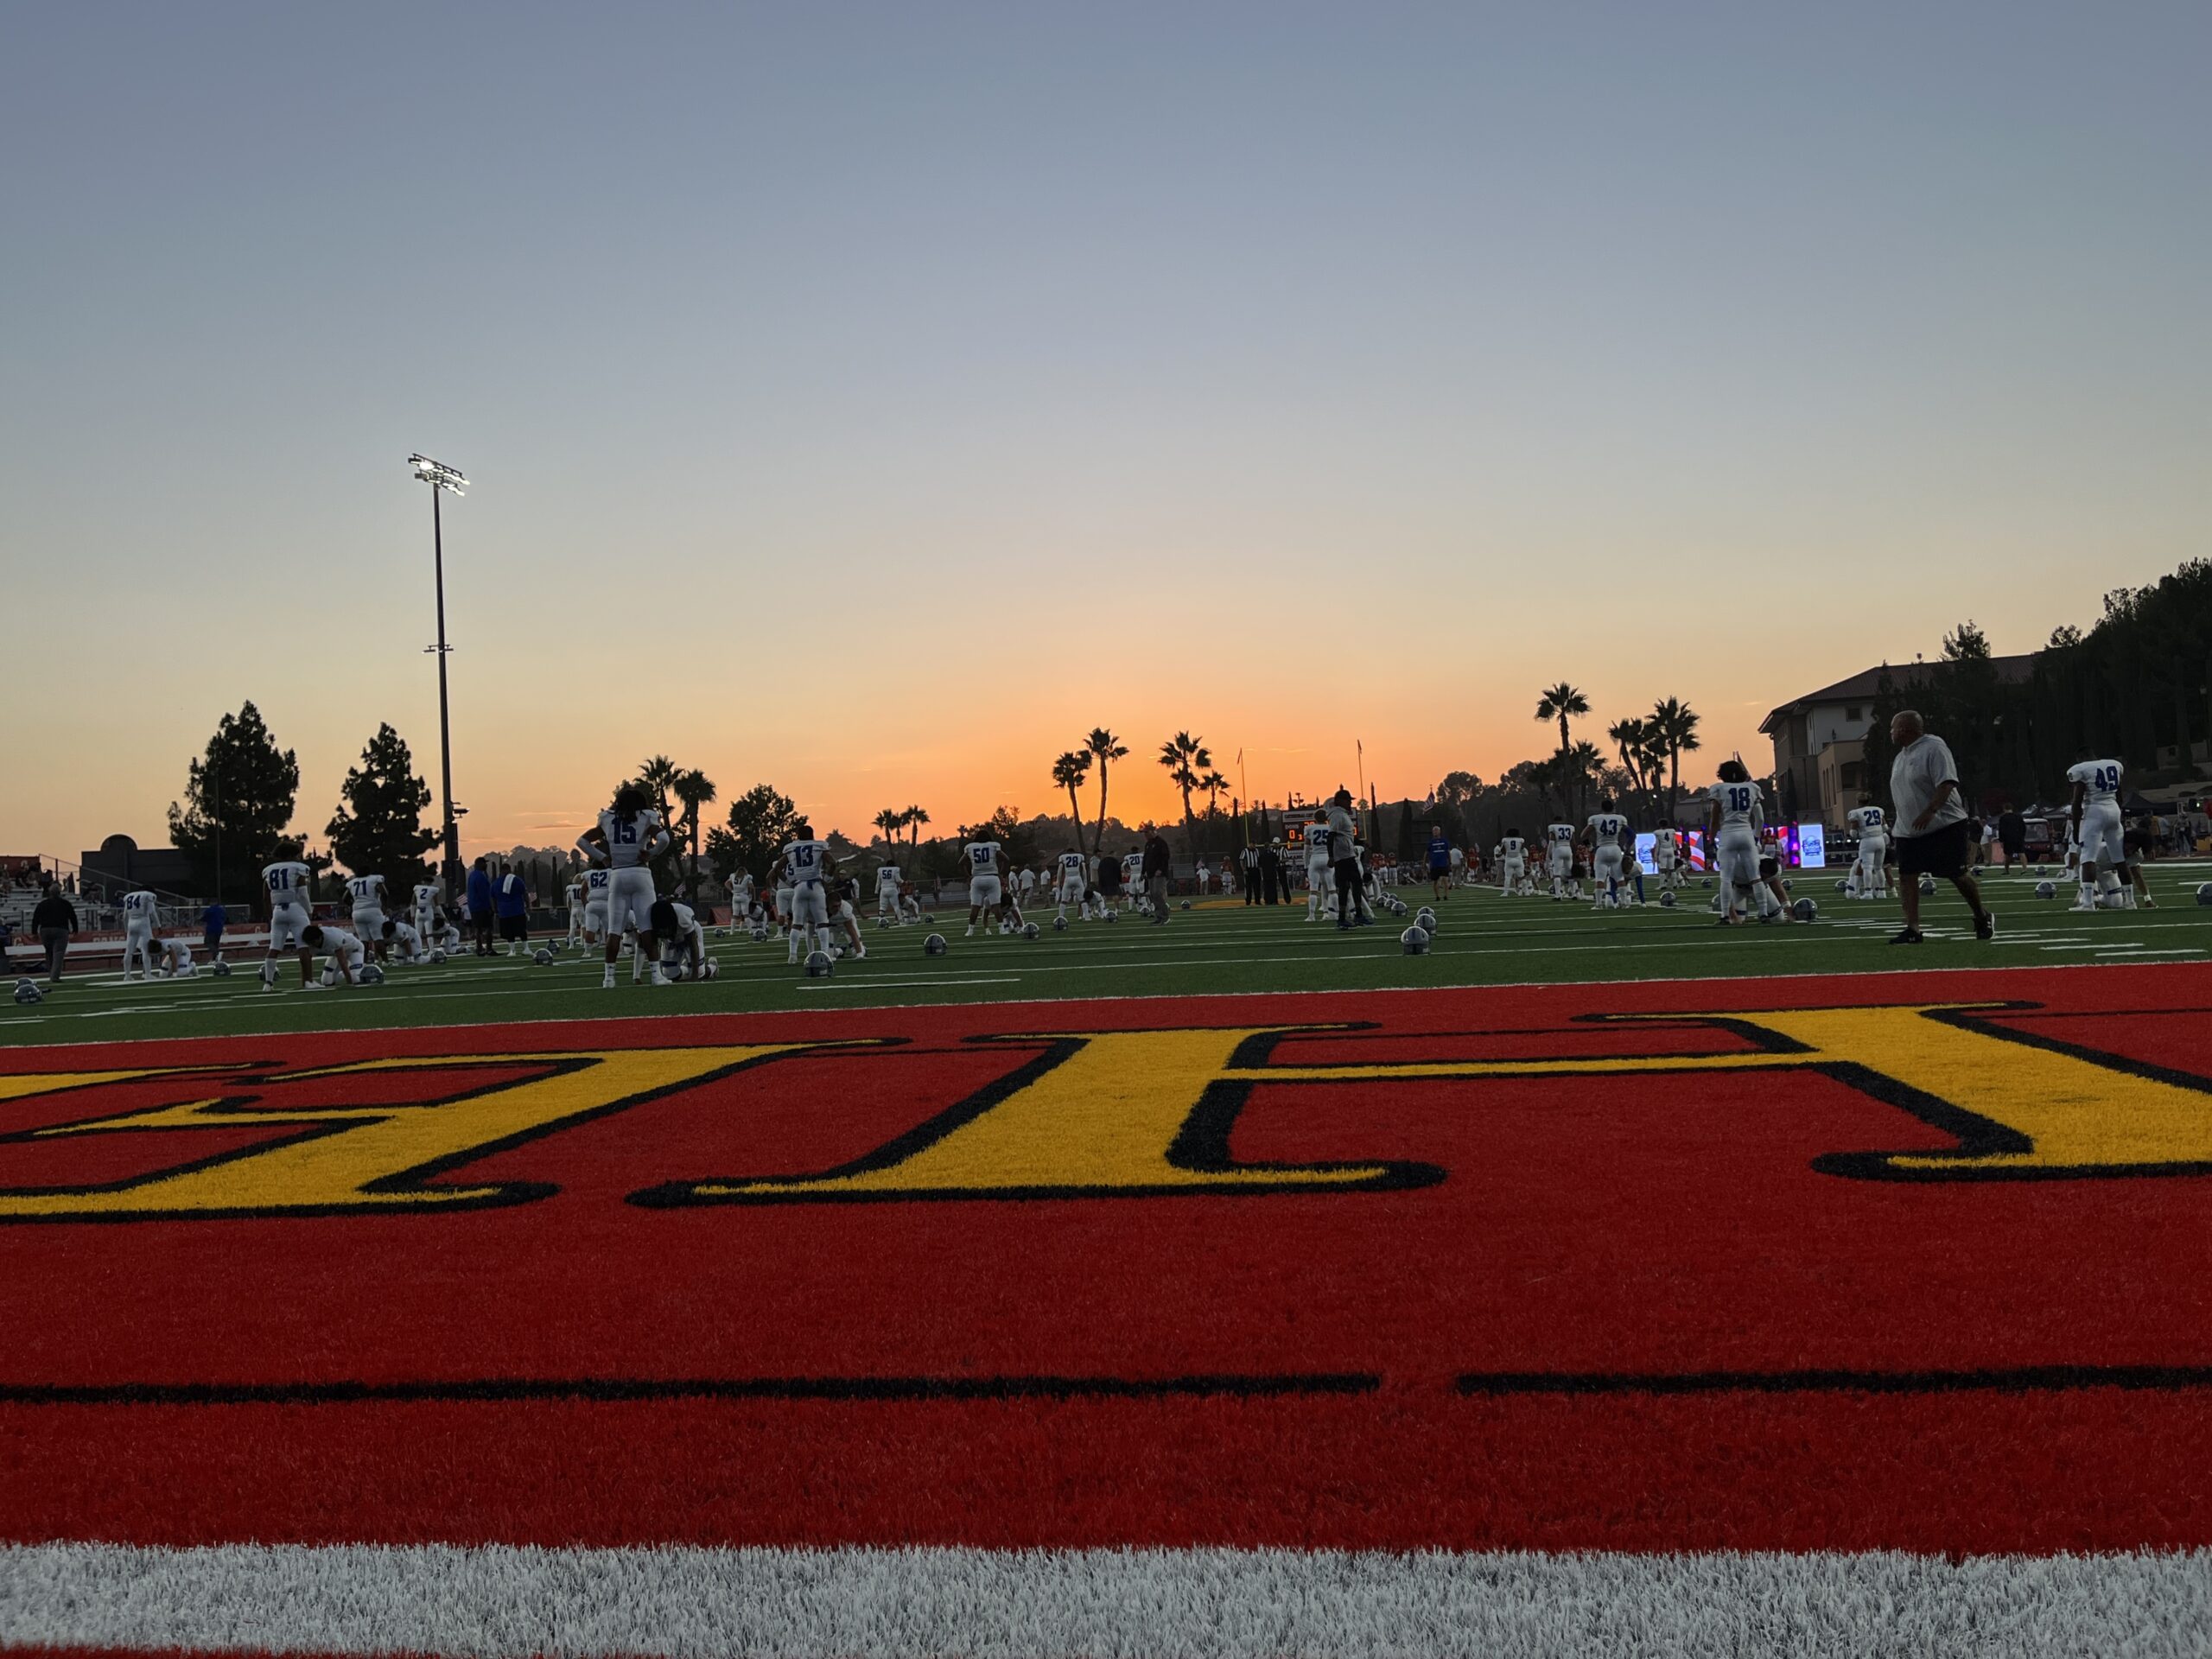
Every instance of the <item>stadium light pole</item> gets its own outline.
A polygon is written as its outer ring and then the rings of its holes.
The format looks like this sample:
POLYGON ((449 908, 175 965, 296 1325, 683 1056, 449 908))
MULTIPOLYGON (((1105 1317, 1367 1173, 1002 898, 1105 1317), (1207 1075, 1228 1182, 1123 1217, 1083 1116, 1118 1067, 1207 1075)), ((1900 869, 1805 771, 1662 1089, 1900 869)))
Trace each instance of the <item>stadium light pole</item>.
POLYGON ((437 643, 425 652, 437 657, 440 710, 442 833, 445 886, 449 901, 456 890, 461 865, 457 824, 451 777, 449 712, 447 658, 451 649, 446 636, 442 569, 441 498, 448 490, 458 496, 464 494, 467 481, 461 472, 416 453, 408 458, 416 477, 431 486, 433 497, 434 553, 437 633, 437 643))

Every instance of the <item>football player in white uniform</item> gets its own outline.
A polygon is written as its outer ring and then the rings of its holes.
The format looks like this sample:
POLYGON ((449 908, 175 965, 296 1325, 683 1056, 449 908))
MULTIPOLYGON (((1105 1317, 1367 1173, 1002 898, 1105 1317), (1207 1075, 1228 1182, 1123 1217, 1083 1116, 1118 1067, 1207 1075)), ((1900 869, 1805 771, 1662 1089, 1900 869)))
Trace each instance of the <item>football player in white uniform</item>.
POLYGON ((154 941, 154 969, 168 978, 196 976, 197 968, 188 940, 180 938, 157 938, 154 941))
POLYGON ((1315 810, 1300 832, 1307 886, 1308 922, 1316 920, 1333 887, 1333 871, 1329 852, 1330 842, 1327 815, 1325 810, 1315 810))
POLYGON ((404 963, 421 963, 427 959, 427 949, 423 933, 408 921, 388 918, 382 925, 381 938, 385 952, 390 958, 404 963))
POLYGON ((879 918, 887 925, 904 925, 905 918, 901 912, 900 897, 903 882, 902 872, 895 861, 887 861, 878 867, 875 874, 876 893, 879 918))
POLYGON ((1677 885, 1677 871, 1681 858, 1678 832, 1670 827, 1661 830, 1655 835, 1653 847, 1653 864, 1661 891, 1673 890, 1677 885))
POLYGON ((303 931, 309 925, 308 899, 312 875, 307 864, 296 861, 280 861, 264 868, 262 875, 270 907, 270 932, 263 976, 264 991, 276 990, 275 958, 287 950, 297 952, 303 986, 311 982, 312 953, 302 942, 303 931))
POLYGON ((312 991, 339 982, 349 986, 355 984, 357 972, 365 964, 365 953, 361 941, 349 931, 334 926, 327 927, 311 923, 302 930, 301 939, 303 959, 310 961, 315 950, 326 951, 330 958, 324 978, 319 981, 309 976, 305 987, 312 991))
POLYGON ((1494 856, 1497 862, 1501 893, 1510 897, 1522 890, 1528 880, 1527 842, 1516 828, 1510 828, 1495 849, 1494 856))
POLYGON ((730 877, 728 885, 730 905, 730 925, 733 929, 745 927, 749 924, 754 903, 754 882, 749 871, 741 870, 730 877))
POLYGON ((583 873, 582 885, 583 893, 581 928, 581 943, 585 948, 605 944, 608 931, 608 909, 612 884, 612 872, 609 868, 588 868, 583 873))
POLYGON ((568 918, 568 931, 565 941, 566 947, 573 949, 580 947, 583 942, 583 929, 586 893, 582 882, 579 880, 567 883, 564 891, 564 900, 568 918))
POLYGON ((2125 772, 2119 760, 2085 758, 2068 771, 2067 777, 2073 786, 2069 823, 2079 848, 2079 896, 2073 909, 2122 908, 2127 899, 2121 875, 2130 862, 2125 843, 2119 794, 2125 772))
POLYGON ((1599 810, 1587 820, 1588 843, 1591 847, 1593 885, 1599 889, 1593 909, 1627 907, 1631 899, 1623 888, 1624 846, 1629 831, 1628 820, 1616 810, 1614 803, 1609 798, 1601 798, 1599 810))
POLYGON ((372 873, 352 876, 346 884, 351 906, 353 931, 359 938, 370 943, 380 954, 384 935, 385 880, 381 874, 372 873))
POLYGON ((1739 894, 1746 900, 1761 883, 1758 833, 1764 823, 1763 796, 1741 760, 1732 759, 1720 764, 1718 783, 1708 790, 1708 830, 1714 849, 1713 862, 1720 887, 1721 925, 1737 925, 1745 918, 1739 894))
POLYGON ((120 902, 125 927, 123 956, 123 979, 131 979, 134 961, 138 964, 140 978, 150 979, 154 970, 154 931, 159 921, 159 903, 157 894, 143 889, 128 892, 120 902))
POLYGON ((1553 823, 1546 828, 1546 872, 1551 882, 1551 896, 1556 902, 1569 896, 1571 889, 1580 889, 1575 878, 1574 844, 1577 832, 1572 824, 1553 823))
POLYGON ((1862 899, 1887 896, 1888 833, 1885 810, 1870 802, 1851 810, 1846 816, 1847 825, 1859 838, 1858 855, 1849 879, 1856 896, 1862 899))
POLYGON ((658 811, 651 807, 644 789, 627 783, 617 791, 611 807, 600 814, 598 823, 578 839, 577 847, 594 866, 605 865, 608 875, 603 989, 616 986, 615 969, 625 931, 633 931, 652 966, 652 982, 656 986, 670 983, 658 964, 658 943, 652 930, 651 910, 657 896, 648 861, 668 847, 671 838, 658 811))
POLYGON ((1088 858, 1079 849, 1071 846, 1058 855, 1056 864, 1056 899, 1058 920, 1067 921, 1069 905, 1077 906, 1077 919, 1088 920, 1091 913, 1088 898, 1088 858))
POLYGON ((830 912, 827 884, 835 869, 827 843, 814 837, 810 823, 803 819, 794 826, 793 838, 782 850, 779 892, 788 890, 791 897, 785 902, 790 942, 789 962, 798 965, 815 949, 827 953, 830 945, 830 912))
POLYGON ((678 900, 656 899, 651 912, 663 964, 680 963, 686 976, 695 979, 706 977, 709 957, 704 931, 692 906, 678 900))
POLYGON ((413 925, 427 942, 438 935, 435 918, 442 894, 441 888, 435 884, 425 883, 415 886, 412 891, 413 910, 413 925))
POLYGON ((1005 863, 1002 846, 995 841, 983 840, 967 843, 963 851, 969 871, 970 913, 964 937, 972 937, 987 908, 995 912, 1000 935, 1004 938, 1013 931, 1008 918, 1015 908, 1006 894, 1003 877, 1005 863))

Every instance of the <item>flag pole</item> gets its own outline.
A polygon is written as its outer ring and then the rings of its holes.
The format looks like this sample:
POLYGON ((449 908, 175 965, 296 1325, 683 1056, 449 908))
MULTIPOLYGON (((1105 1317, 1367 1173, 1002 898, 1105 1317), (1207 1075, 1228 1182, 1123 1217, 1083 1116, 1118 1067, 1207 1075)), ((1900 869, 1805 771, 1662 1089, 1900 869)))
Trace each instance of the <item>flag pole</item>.
MULTIPOLYGON (((1363 770, 1363 741, 1356 738, 1356 746, 1361 801, 1366 804, 1367 791, 1363 770)), ((1374 830, 1371 810, 1365 814, 1369 820, 1366 828, 1367 835, 1371 845, 1374 830)))

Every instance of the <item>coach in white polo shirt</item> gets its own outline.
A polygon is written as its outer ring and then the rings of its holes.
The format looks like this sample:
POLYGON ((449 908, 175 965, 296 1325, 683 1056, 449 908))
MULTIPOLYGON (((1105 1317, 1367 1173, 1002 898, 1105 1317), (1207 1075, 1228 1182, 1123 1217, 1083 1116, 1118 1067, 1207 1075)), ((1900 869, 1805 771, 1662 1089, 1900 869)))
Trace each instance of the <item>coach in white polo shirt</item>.
POLYGON ((1985 906, 1970 868, 1967 816, 1951 753, 1942 740, 1927 733, 1920 713, 1910 709, 1898 712, 1891 723, 1891 738, 1896 750, 1891 778, 1894 834, 1891 855, 1904 878, 1901 887, 1905 927, 1891 943, 1919 945, 1920 875, 1936 876, 1952 881, 1974 913, 1976 938, 1986 941, 1994 938, 1994 917, 1985 906))

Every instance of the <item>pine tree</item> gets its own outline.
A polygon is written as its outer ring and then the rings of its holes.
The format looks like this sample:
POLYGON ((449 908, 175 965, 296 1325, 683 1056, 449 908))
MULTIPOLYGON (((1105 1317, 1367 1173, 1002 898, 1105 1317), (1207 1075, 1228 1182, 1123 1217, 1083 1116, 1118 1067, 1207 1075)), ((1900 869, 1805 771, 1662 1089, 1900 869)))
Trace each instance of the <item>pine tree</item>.
POLYGON ((189 858, 199 890, 232 902, 249 899, 259 893, 259 870, 268 863, 301 856, 304 841, 283 834, 294 815, 299 774, 296 752, 279 749, 254 704, 249 700, 236 715, 224 715, 200 758, 190 761, 185 800, 170 804, 168 815, 171 843, 189 858))
POLYGON ((421 813, 432 799, 427 783, 414 774, 409 746, 388 723, 384 723, 362 752, 360 766, 348 771, 341 788, 342 801, 326 829, 334 861, 354 874, 381 874, 395 902, 415 886, 432 880, 432 869, 423 855, 438 842, 438 830, 422 826, 421 813))

